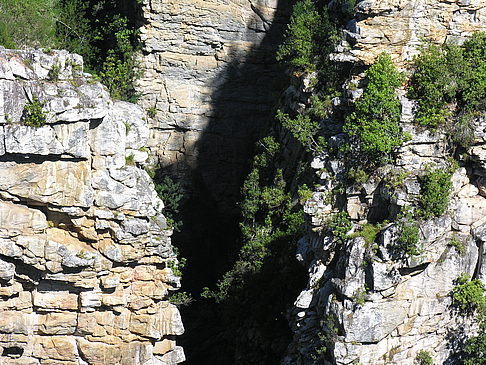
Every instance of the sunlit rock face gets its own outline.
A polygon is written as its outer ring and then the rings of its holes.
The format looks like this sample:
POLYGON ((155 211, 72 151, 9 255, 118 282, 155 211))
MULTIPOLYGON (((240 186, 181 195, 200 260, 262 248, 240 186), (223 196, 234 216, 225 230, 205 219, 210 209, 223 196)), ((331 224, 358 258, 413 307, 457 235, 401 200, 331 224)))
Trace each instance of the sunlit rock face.
POLYGON ((145 147, 149 133, 144 111, 136 105, 112 100, 104 87, 82 71, 83 59, 63 51, 13 51, 0 48, 0 351, 1 364, 128 364, 174 365, 184 360, 183 350, 176 345, 175 338, 184 331, 178 309, 168 301, 169 294, 181 285, 167 263, 175 259, 161 201, 156 194, 151 179, 142 167, 148 156, 145 147), (45 123, 38 127, 29 126, 28 107, 37 103, 42 106, 42 113, 35 114, 45 123))
POLYGON ((473 32, 483 30, 486 22, 486 5, 484 0, 363 0, 357 1, 355 19, 349 22, 345 31, 350 47, 346 52, 337 55, 338 59, 369 64, 373 62, 381 52, 388 52, 399 66, 411 60, 418 52, 418 47, 425 40, 440 44, 446 41, 461 43, 473 32))
MULTIPOLYGON (((402 109, 401 128, 411 136, 398 151, 395 163, 381 167, 372 178, 343 192, 340 203, 355 226, 383 222, 374 242, 366 242, 358 233, 348 238, 338 247, 324 225, 335 209, 329 197, 338 186, 345 167, 339 159, 324 155, 316 157, 311 164, 318 178, 316 190, 303 207, 310 219, 312 230, 298 242, 297 258, 309 271, 308 284, 296 299, 290 317, 295 337, 283 362, 287 365, 328 364, 414 364, 419 351, 427 351, 437 364, 451 364, 457 361, 456 354, 468 336, 476 334, 478 330, 476 321, 453 308, 451 294, 456 279, 464 273, 477 277, 486 284, 484 251, 486 222, 485 165, 486 154, 484 129, 486 122, 480 115, 474 121, 474 143, 464 151, 461 167, 455 168, 452 177, 453 186, 447 210, 443 216, 419 221, 420 254, 398 256, 393 252, 399 233, 395 223, 383 221, 405 207, 417 204, 421 190, 420 177, 431 167, 446 170, 450 164, 450 149, 445 133, 427 130, 414 124, 415 102, 408 99, 404 89, 398 89, 402 109), (461 250, 450 243, 461 242, 461 250)), ((357 1, 354 20, 348 23, 343 40, 331 57, 335 61, 353 63, 356 71, 349 76, 356 81, 363 80, 363 66, 372 64, 383 51, 390 54, 396 66, 405 70, 426 39, 439 45, 447 41, 461 43, 474 32, 486 30, 486 1, 471 1, 406 1, 396 0, 384 1, 364 0, 357 1)), ((337 132, 328 140, 337 145, 345 138, 338 127, 343 125, 342 112, 358 99, 364 89, 345 90, 344 97, 334 99, 334 114, 322 123, 329 128, 337 126, 337 132)), ((304 75, 287 90, 287 107, 298 109, 298 101, 307 99, 309 76, 304 75)))

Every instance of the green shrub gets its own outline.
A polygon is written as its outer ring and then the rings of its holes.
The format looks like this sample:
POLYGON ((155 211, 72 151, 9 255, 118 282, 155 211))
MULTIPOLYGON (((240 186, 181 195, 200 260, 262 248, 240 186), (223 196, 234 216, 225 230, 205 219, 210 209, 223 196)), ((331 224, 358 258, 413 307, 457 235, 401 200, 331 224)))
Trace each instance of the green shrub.
POLYGON ((424 350, 420 350, 417 355, 416 357, 416 361, 417 361, 419 365, 432 365, 433 363, 433 361, 432 357, 428 351, 424 350))
POLYGON ((361 288, 356 291, 351 299, 357 305, 362 306, 365 304, 367 293, 367 288, 365 287, 363 288, 361 288))
POLYGON ((156 116, 157 112, 157 111, 156 107, 151 107, 147 110, 147 114, 150 118, 154 118, 156 116))
POLYGON ((289 115, 277 110, 277 118, 285 128, 289 130, 294 137, 300 142, 302 146, 308 150, 316 153, 320 152, 324 148, 325 144, 322 138, 316 137, 319 129, 319 123, 312 119, 310 115, 305 113, 297 114, 295 119, 290 118, 289 115))
POLYGON ((135 161, 135 157, 133 153, 132 153, 127 156, 125 156, 125 164, 129 166, 134 166, 136 165, 135 161))
POLYGON ((9 31, 8 28, 7 24, 5 24, 3 19, 1 20, 0 21, 0 45, 6 47, 4 48, 12 49, 16 47, 16 45, 13 40, 12 36, 9 31))
POLYGON ((324 225, 328 229, 332 232, 334 239, 337 244, 343 244, 346 238, 348 233, 352 228, 353 226, 350 220, 348 213, 344 211, 339 212, 335 213, 326 221, 324 225))
POLYGON ((310 190, 306 184, 302 184, 298 189, 298 193, 300 202, 302 205, 306 203, 305 202, 311 199, 313 193, 311 189, 310 190))
POLYGON ((55 19, 57 14, 54 8, 54 0, 0 0, 0 45, 10 48, 45 47, 56 45, 56 24, 55 19))
POLYGON ((421 208, 420 213, 425 219, 429 219, 435 216, 438 217, 444 214, 447 209, 449 201, 449 195, 452 189, 451 173, 442 169, 437 169, 433 170, 429 170, 420 178, 421 192, 419 199, 421 208))
POLYGON ((368 223, 364 225, 358 230, 358 231, 350 235, 350 238, 361 237, 363 237, 366 243, 370 245, 374 243, 376 239, 382 228, 382 224, 376 224, 376 225, 368 223))
POLYGON ((62 66, 58 63, 55 63, 51 68, 48 73, 48 79, 52 81, 58 81, 60 73, 61 67, 62 66))
POLYGON ((366 72, 368 84, 362 96, 355 104, 355 110, 346 121, 344 130, 355 142, 356 148, 368 162, 381 164, 390 161, 392 154, 403 142, 405 138, 399 125, 401 110, 401 106, 395 91, 401 84, 404 76, 396 70, 389 55, 383 53, 373 65, 366 72))
POLYGON ((184 268, 187 262, 188 261, 184 258, 180 258, 178 261, 172 260, 168 262, 168 266, 172 271, 175 276, 182 277, 183 272, 182 271, 184 268))
POLYGON ((455 248, 460 255, 464 255, 466 252, 466 243, 463 241, 457 238, 458 237, 454 234, 452 238, 449 243, 449 246, 451 246, 455 248))
POLYGON ((421 253, 421 249, 419 245, 420 238, 419 231, 419 226, 414 216, 413 211, 409 208, 404 208, 397 218, 396 222, 398 229, 399 234, 398 239, 396 243, 395 250, 399 255, 417 255, 421 253))
POLYGON ((32 100, 25 105, 23 112, 22 119, 24 124, 33 127, 38 128, 43 126, 46 122, 46 114, 43 110, 43 106, 41 102, 40 102, 35 95, 32 100))
POLYGON ((365 183, 369 180, 370 177, 366 171, 362 168, 358 166, 354 166, 350 167, 347 173, 348 178, 351 183, 355 183, 359 185, 361 185, 365 183))
POLYGON ((469 275, 464 273, 455 280, 455 285, 452 291, 453 306, 460 310, 466 314, 470 314, 476 311, 483 312, 486 308, 486 299, 484 295, 485 287, 479 279, 472 279, 469 275))
POLYGON ((285 39, 283 43, 279 48, 276 57, 278 61, 282 61, 298 69, 310 71, 321 68, 318 66, 326 62, 327 55, 332 52, 337 41, 337 33, 335 28, 330 21, 326 11, 320 13, 314 3, 310 0, 304 0, 296 3, 293 9, 289 25, 285 35, 285 39))
POLYGON ((481 326, 481 330, 479 334, 468 339, 465 344, 463 353, 464 361, 464 365, 486 365, 486 327, 484 324, 481 326))
POLYGON ((169 302, 177 306, 187 306, 193 302, 194 300, 191 294, 186 292, 176 292, 169 296, 169 302))
MULTIPOLYGON (((415 59, 414 64, 415 71, 411 81, 411 86, 409 90, 409 96, 413 98, 418 99, 419 107, 416 118, 417 123, 425 126, 434 127, 444 123, 447 113, 444 106, 453 99, 457 91, 458 86, 451 68, 451 63, 448 58, 448 52, 450 48, 442 48, 435 45, 427 45, 422 51, 420 55, 415 59)), ((454 45, 454 50, 457 50, 454 45)))
POLYGON ((464 106, 469 110, 486 110, 486 32, 476 32, 463 44, 464 56, 467 63, 467 68, 463 73, 464 80, 462 83, 462 98, 464 106))
POLYGON ((203 297, 215 299, 218 303, 228 299, 232 293, 242 288, 248 278, 260 273, 265 263, 271 256, 273 247, 282 242, 286 244, 293 241, 301 234, 304 218, 302 209, 297 207, 288 191, 287 184, 283 176, 283 170, 276 165, 280 155, 280 146, 273 137, 266 137, 257 144, 259 151, 254 157, 251 170, 243 184, 242 191, 243 199, 240 204, 241 212, 243 220, 240 224, 242 236, 242 244, 239 250, 238 258, 230 270, 226 272, 216 285, 216 290, 205 289, 202 294, 203 297))
POLYGON ((486 35, 482 32, 477 32, 461 46, 447 44, 440 47, 435 45, 427 44, 414 62, 415 71, 412 77, 409 92, 411 98, 417 99, 419 108, 415 119, 418 124, 436 129, 438 126, 445 125, 449 118, 448 131, 454 141, 466 147, 471 143, 471 121, 479 111, 483 112, 486 108, 486 35))
POLYGON ((180 184, 174 180, 169 176, 165 175, 160 182, 155 181, 155 189, 158 195, 164 204, 164 216, 166 217, 168 225, 176 231, 179 232, 182 225, 182 221, 178 219, 181 200, 182 200, 184 195, 180 184))

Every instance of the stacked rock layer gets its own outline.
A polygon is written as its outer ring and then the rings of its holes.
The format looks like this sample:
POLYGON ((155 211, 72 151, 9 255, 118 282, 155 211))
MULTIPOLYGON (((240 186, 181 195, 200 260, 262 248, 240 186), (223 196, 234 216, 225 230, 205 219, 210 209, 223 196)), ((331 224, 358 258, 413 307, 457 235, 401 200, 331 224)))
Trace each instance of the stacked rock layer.
POLYGON ((133 104, 111 100, 106 89, 89 75, 82 72, 83 58, 63 51, 46 54, 41 51, 12 51, 0 48, 0 364, 52 364, 79 365, 125 364, 164 365, 175 364, 184 360, 183 350, 175 344, 175 337, 184 331, 178 309, 168 301, 169 294, 181 285, 171 269, 178 264, 170 242, 171 231, 162 212, 163 204, 156 194, 151 178, 141 167, 148 157, 145 147, 149 133, 144 112, 133 104), (27 125, 38 121, 37 127, 27 125))

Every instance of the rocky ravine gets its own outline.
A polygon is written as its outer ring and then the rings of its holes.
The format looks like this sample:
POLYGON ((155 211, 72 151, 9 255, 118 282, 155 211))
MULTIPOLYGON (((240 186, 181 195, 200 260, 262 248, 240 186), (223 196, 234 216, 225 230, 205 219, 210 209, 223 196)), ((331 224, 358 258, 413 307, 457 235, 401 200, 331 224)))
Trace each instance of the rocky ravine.
POLYGON ((104 87, 82 72, 82 58, 62 51, 46 54, 40 51, 12 51, 1 48, 0 54, 0 364, 85 364, 168 365, 184 361, 184 352, 175 343, 175 337, 184 331, 178 309, 168 301, 168 295, 181 285, 169 266, 178 265, 170 241, 171 232, 162 213, 164 203, 158 198, 149 175, 141 168, 148 156, 144 148, 149 133, 143 110, 129 103, 112 101, 104 87), (27 126, 22 122, 25 105, 37 99, 43 104, 47 117, 46 124, 38 128, 27 126))

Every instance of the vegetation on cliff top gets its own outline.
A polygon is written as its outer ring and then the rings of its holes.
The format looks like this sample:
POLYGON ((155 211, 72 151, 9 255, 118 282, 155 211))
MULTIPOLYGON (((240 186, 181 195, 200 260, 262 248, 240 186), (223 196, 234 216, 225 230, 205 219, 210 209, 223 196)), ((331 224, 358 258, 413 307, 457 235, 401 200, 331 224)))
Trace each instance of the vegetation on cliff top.
POLYGON ((71 52, 83 55, 88 72, 97 74, 109 89, 113 97, 134 102, 137 96, 135 92, 133 83, 137 77, 134 56, 137 46, 137 34, 134 15, 137 11, 137 2, 122 2, 114 0, 0 0, 0 45, 9 48, 41 47, 46 50, 53 49, 66 49, 71 52))
POLYGON ((408 96, 418 101, 418 110, 416 118, 417 123, 423 126, 435 129, 442 127, 448 131, 453 141, 464 147, 469 146, 473 141, 472 124, 473 120, 486 111, 486 34, 482 32, 477 32, 461 46, 450 44, 439 46, 431 44, 426 44, 421 53, 415 60, 413 65, 414 69, 408 96))

